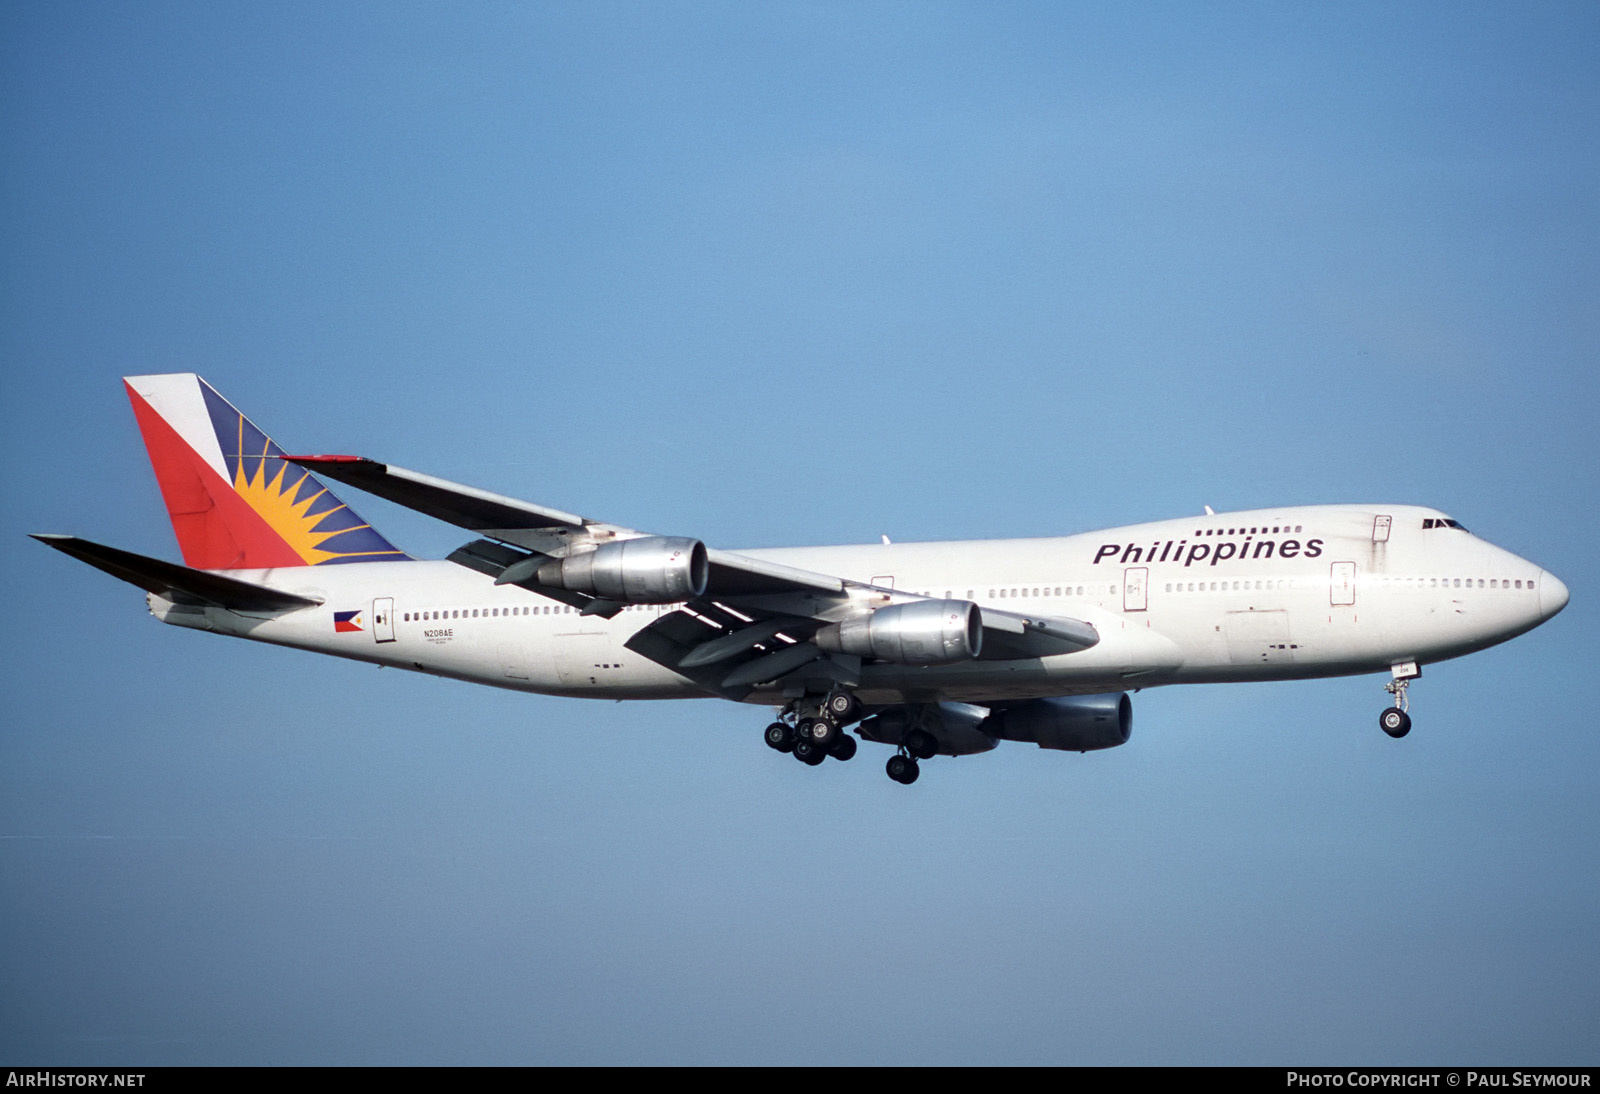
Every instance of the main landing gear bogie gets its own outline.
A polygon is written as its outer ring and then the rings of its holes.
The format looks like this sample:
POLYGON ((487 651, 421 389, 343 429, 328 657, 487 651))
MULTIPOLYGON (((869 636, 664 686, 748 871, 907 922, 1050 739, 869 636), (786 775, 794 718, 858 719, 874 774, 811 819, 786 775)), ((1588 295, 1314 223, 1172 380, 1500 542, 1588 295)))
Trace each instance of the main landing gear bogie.
MULTIPOLYGON (((861 719, 865 711, 856 696, 843 688, 827 694, 792 700, 782 711, 778 719, 767 726, 763 736, 767 745, 777 751, 790 753, 797 760, 809 766, 819 766, 830 756, 841 761, 849 761, 857 754, 859 741, 844 728, 861 719)), ((920 774, 919 761, 936 756, 939 746, 933 734, 919 727, 909 732, 886 766, 889 778, 906 786, 916 781, 920 774)))
POLYGON ((858 742, 855 737, 845 732, 844 727, 860 717, 861 708, 858 700, 849 692, 840 690, 823 697, 792 701, 777 721, 770 724, 764 732, 764 738, 768 746, 778 751, 790 753, 803 763, 814 767, 830 756, 846 762, 856 754, 858 742))

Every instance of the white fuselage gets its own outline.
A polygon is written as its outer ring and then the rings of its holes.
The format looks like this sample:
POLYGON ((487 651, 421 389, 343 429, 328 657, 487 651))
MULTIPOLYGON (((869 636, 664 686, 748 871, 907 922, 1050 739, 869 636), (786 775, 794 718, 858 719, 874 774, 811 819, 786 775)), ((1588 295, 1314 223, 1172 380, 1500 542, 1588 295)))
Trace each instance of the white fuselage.
MULTIPOLYGON (((1421 507, 1337 505, 1282 508, 1177 519, 1064 537, 749 550, 742 554, 911 594, 967 600, 1016 613, 1088 621, 1102 636, 1098 645, 1075 653, 1016 661, 984 660, 929 667, 867 664, 857 694, 868 704, 953 700, 975 702, 1106 692, 1166 684, 1304 678, 1382 671, 1404 662, 1426 663, 1465 654, 1506 640, 1553 616, 1568 600, 1565 585, 1535 565, 1446 522, 1444 513, 1421 507)), ((409 561, 229 572, 235 577, 321 600, 320 606, 275 616, 176 607, 152 595, 152 611, 167 622, 513 689, 580 697, 652 699, 707 696, 696 684, 624 648, 629 636, 679 605, 634 606, 609 619, 582 615, 548 598, 448 562, 409 561), (334 615, 360 612, 337 630, 334 615)), ((781 702, 771 688, 751 693, 749 702, 781 702)))

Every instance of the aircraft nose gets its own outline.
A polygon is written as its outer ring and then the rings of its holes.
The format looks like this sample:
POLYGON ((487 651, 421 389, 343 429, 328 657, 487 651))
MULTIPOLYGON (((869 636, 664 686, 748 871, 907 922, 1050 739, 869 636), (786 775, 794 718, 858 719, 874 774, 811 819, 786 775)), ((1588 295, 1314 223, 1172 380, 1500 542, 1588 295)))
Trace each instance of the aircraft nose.
POLYGON ((1539 598, 1540 612, 1543 619, 1549 619, 1562 610, 1568 603, 1570 596, 1568 588, 1562 581, 1547 571, 1542 571, 1539 583, 1539 598))

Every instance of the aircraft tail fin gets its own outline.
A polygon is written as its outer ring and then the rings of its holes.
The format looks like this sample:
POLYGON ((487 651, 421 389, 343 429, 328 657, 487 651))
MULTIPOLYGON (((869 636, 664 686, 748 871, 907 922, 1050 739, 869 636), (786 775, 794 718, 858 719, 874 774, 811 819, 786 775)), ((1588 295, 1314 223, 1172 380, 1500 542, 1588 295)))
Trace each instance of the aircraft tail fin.
POLYGON ((127 377, 123 379, 186 564, 200 570, 254 569, 374 561, 408 560, 407 556, 363 520, 309 472, 283 459, 284 451, 198 375, 185 373, 127 377))

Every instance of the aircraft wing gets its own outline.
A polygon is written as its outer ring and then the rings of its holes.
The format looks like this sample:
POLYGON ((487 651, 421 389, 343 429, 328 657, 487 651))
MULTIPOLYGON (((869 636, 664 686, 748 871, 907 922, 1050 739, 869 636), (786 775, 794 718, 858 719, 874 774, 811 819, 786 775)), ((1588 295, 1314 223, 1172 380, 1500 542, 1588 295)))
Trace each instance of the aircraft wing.
MULTIPOLYGON (((558 557, 583 544, 638 537, 636 530, 537 505, 361 457, 340 455, 297 455, 284 458, 315 470, 318 474, 354 486, 414 510, 505 543, 510 543, 545 556, 558 557)), ((806 593, 841 594, 845 583, 838 578, 749 557, 729 551, 708 548, 709 574, 707 597, 806 593)))
POLYGON ((358 456, 344 455, 285 455, 283 459, 314 469, 322 476, 354 486, 411 509, 461 527, 515 543, 545 535, 573 534, 590 527, 603 527, 578 515, 540 506, 358 456))
MULTIPOLYGON (((923 598, 723 550, 707 549, 708 575, 704 593, 639 630, 627 643, 630 649, 693 680, 713 694, 740 699, 758 685, 797 674, 826 674, 845 683, 859 673, 860 657, 825 653, 810 640, 822 626, 866 609, 866 600, 891 597, 900 602, 923 598)), ((613 617, 627 604, 539 583, 535 575, 544 563, 594 545, 643 537, 640 531, 521 501, 361 457, 340 455, 288 455, 283 458, 313 469, 318 473, 482 535, 449 555, 450 561, 571 606, 583 614, 613 617)), ((1093 626, 1080 620, 1029 616, 983 606, 981 660, 1030 659, 1074 652, 1097 644, 1100 636, 1093 626)))

